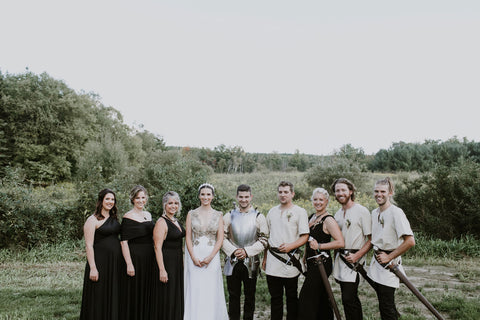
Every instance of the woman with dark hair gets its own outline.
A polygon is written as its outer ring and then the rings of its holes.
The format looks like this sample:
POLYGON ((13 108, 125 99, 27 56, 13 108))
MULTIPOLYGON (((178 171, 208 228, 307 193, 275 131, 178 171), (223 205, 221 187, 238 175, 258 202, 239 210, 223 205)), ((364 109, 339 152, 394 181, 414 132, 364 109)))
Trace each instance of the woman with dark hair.
POLYGON ((163 206, 163 214, 157 221, 153 232, 153 236, 156 259, 158 268, 155 274, 153 302, 154 312, 153 319, 183 320, 184 312, 184 275, 182 246, 186 231, 175 216, 181 212, 181 203, 179 195, 171 190, 164 195, 162 200, 163 206))
POLYGON ((222 212, 215 210, 211 207, 211 203, 214 197, 215 193, 214 187, 210 184, 205 183, 200 186, 198 190, 198 194, 201 204, 199 207, 189 212, 186 219, 186 240, 185 267, 185 309, 184 320, 226 320, 228 317, 224 293, 222 273, 220 261, 219 252, 223 242, 224 233, 222 212))
POLYGON ((85 271, 80 319, 96 320, 111 319, 118 319, 119 313, 119 278, 124 268, 124 264, 119 240, 120 226, 117 217, 116 197, 113 191, 108 189, 104 189, 99 192, 95 212, 86 221, 84 227, 84 231, 87 259, 85 271))
POLYGON ((151 318, 153 308, 151 298, 153 291, 155 256, 152 237, 154 225, 150 212, 144 210, 148 197, 147 191, 143 186, 137 185, 130 191, 130 200, 134 207, 122 217, 121 244, 123 256, 126 264, 126 272, 127 276, 122 277, 122 285, 123 291, 121 309, 121 318, 129 320, 142 320, 151 318))

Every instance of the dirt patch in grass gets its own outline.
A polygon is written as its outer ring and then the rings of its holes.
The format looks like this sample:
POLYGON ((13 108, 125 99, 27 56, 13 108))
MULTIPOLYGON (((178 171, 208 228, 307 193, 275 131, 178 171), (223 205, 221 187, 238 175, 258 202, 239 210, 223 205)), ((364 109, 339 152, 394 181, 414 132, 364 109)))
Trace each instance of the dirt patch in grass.
MULTIPOLYGON (((443 301, 447 301, 452 297, 462 297, 467 305, 477 304, 480 299, 480 292, 478 282, 477 274, 475 270, 476 262, 464 264, 460 267, 454 264, 446 266, 444 265, 412 266, 404 265, 405 271, 409 279, 436 308, 445 319, 459 319, 453 307, 444 306, 443 301), (473 278, 467 274, 474 274, 473 278)), ((403 319, 437 319, 414 295, 405 285, 401 284, 399 289, 396 292, 396 305, 403 319)), ((373 289, 364 281, 360 284, 359 295, 362 302, 365 320, 373 320, 380 319, 377 297, 373 289)), ((265 320, 269 319, 270 313, 270 304, 257 305, 255 320, 265 320)), ((343 317, 343 308, 341 302, 341 295, 339 286, 331 277, 330 281, 338 305, 343 317)), ((474 309, 461 319, 480 319, 480 312, 474 309)), ((300 277, 299 286, 299 291, 304 280, 300 277)), ((266 285, 259 281, 259 286, 266 285)))

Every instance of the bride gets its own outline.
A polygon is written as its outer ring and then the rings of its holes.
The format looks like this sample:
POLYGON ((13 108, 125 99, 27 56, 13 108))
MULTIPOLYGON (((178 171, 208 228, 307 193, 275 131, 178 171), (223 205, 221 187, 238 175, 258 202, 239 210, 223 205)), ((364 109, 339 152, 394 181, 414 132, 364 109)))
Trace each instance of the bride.
POLYGON ((221 320, 226 320, 228 317, 225 300, 219 253, 223 240, 223 216, 221 212, 215 210, 211 207, 211 203, 214 197, 214 187, 206 183, 200 186, 198 190, 198 194, 201 204, 199 207, 189 212, 186 219, 186 246, 187 248, 185 256, 185 307, 184 320, 204 319, 221 320))

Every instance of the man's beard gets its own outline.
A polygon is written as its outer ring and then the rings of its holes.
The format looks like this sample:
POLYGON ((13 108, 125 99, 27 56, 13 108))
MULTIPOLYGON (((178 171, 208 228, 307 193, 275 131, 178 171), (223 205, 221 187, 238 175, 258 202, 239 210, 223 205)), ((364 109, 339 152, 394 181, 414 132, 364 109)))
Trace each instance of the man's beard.
POLYGON ((336 199, 339 203, 343 205, 343 204, 347 204, 350 200, 351 199, 351 195, 343 198, 346 200, 343 202, 341 202, 338 198, 337 196, 336 199))

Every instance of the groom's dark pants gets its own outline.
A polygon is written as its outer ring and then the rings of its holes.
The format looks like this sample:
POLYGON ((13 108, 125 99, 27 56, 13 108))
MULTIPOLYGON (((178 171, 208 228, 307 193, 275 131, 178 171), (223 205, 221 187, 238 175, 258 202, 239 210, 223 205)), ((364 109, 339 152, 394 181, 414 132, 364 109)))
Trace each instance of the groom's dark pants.
POLYGON ((243 320, 253 320, 255 306, 256 276, 252 279, 248 277, 248 271, 246 267, 243 263, 237 263, 234 268, 231 276, 226 276, 229 295, 229 320, 240 320, 240 302, 242 283, 244 287, 244 313, 243 320))

